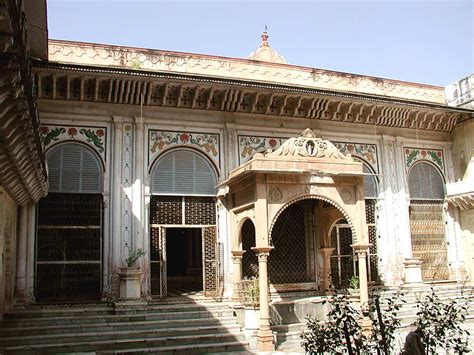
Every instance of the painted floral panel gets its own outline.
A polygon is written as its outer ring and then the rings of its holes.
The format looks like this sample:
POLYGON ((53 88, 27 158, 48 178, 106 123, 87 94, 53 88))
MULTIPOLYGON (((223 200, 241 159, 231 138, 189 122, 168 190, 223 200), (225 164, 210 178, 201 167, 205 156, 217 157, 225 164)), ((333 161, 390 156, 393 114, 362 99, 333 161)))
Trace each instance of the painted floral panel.
POLYGON ((378 173, 377 152, 376 145, 373 144, 357 143, 332 142, 343 154, 349 154, 353 156, 357 157, 363 160, 369 164, 375 173, 378 173))
POLYGON ((270 137, 254 136, 238 135, 239 155, 239 164, 242 164, 248 161, 257 153, 265 151, 268 149, 274 150, 280 147, 288 138, 280 137, 270 137))
POLYGON ((429 161, 435 165, 444 173, 445 171, 445 166, 443 152, 442 150, 434 149, 430 149, 416 148, 404 147, 405 162, 405 166, 408 171, 412 165, 421 160, 429 161))
POLYGON ((88 145, 100 155, 105 162, 106 158, 106 145, 107 127, 70 126, 64 125, 40 125, 40 136, 42 144, 46 149, 58 142, 69 140, 77 141, 85 143, 88 145))
POLYGON ((160 153, 169 148, 175 146, 188 146, 196 148, 204 153, 213 160, 217 167, 221 167, 220 158, 220 138, 218 134, 194 132, 174 131, 149 130, 149 141, 148 162, 150 165, 160 153))

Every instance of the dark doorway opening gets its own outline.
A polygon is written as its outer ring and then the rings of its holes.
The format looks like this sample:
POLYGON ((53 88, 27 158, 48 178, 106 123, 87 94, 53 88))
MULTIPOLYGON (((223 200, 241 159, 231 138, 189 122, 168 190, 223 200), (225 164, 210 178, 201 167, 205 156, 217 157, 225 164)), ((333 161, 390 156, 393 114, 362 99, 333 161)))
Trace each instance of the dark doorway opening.
POLYGON ((166 228, 166 235, 167 274, 168 296, 176 295, 180 295, 199 292, 203 290, 202 236, 202 230, 199 228, 166 228))

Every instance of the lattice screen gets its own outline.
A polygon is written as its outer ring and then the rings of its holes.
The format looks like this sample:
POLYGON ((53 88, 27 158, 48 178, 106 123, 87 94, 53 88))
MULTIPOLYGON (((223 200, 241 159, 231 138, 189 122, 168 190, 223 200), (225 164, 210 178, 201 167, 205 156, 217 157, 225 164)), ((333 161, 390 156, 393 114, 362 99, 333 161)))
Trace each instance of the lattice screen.
POLYGON ((298 203, 289 207, 280 215, 273 228, 272 233, 272 242, 274 247, 268 259, 269 277, 271 283, 276 284, 280 284, 310 282, 311 280, 308 274, 307 265, 306 245, 304 207, 304 203, 298 203))
POLYGON ((36 251, 36 298, 40 301, 96 300, 100 298, 101 280, 101 250, 102 228, 102 194, 70 194, 50 193, 47 197, 41 200, 38 206, 38 213, 36 251))
POLYGON ((368 280, 374 282, 379 282, 378 270, 378 266, 377 243, 378 243, 376 225, 376 200, 365 199, 366 211, 366 220, 368 228, 368 232, 369 242, 371 245, 369 249, 368 261, 368 270, 369 274, 368 276, 368 280))
POLYGON ((150 204, 150 218, 151 224, 158 225, 212 225, 216 224, 216 201, 214 197, 168 196, 152 196, 150 204), (183 214, 183 205, 184 207, 184 217, 183 214))
POLYGON ((413 257, 422 259, 422 276, 424 280, 443 280, 448 278, 449 274, 447 256, 447 249, 445 235, 445 230, 443 216, 443 201, 414 201, 412 200, 410 204, 410 222, 413 257))
POLYGON ((203 238, 204 274, 204 292, 206 295, 215 296, 217 295, 218 285, 218 258, 219 252, 218 248, 217 241, 216 227, 206 227, 202 229, 203 231, 203 238))

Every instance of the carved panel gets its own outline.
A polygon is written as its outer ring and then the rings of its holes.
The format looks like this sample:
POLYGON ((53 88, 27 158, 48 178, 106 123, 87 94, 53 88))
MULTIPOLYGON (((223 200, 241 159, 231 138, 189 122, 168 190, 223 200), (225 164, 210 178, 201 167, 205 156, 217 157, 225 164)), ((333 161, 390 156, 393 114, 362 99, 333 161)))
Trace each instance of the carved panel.
POLYGON ((179 146, 196 148, 204 153, 214 162, 217 167, 221 168, 220 155, 220 135, 215 133, 205 133, 201 132, 149 130, 148 145, 148 164, 150 164, 164 151, 170 148, 179 146))
POLYGON ((132 170, 133 164, 132 160, 133 148, 133 137, 131 124, 126 123, 123 127, 122 138, 122 210, 122 245, 131 245, 132 227, 132 214, 131 210, 132 188, 132 170))
POLYGON ((107 135, 107 127, 83 126, 55 125, 42 125, 40 128, 40 137, 45 149, 46 149, 55 144, 64 141, 75 141, 85 143, 95 151, 101 157, 104 162, 106 161, 107 135))
POLYGON ((240 165, 248 161, 257 153, 265 151, 269 149, 276 149, 280 147, 288 138, 282 137, 274 137, 256 136, 238 135, 239 162, 239 166, 240 165))

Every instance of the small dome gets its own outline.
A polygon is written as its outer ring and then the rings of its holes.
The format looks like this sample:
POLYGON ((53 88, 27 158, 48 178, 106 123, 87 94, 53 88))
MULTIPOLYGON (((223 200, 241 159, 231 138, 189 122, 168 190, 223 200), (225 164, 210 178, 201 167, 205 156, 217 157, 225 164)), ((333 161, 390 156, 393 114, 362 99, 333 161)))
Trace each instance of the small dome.
POLYGON ((268 41, 269 35, 268 37, 267 29, 265 26, 265 30, 261 36, 262 42, 260 47, 249 55, 248 59, 252 60, 269 62, 286 64, 286 60, 278 54, 276 50, 269 46, 268 41))

